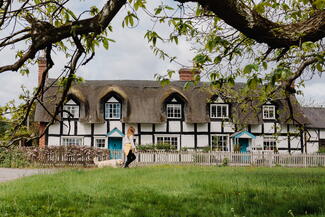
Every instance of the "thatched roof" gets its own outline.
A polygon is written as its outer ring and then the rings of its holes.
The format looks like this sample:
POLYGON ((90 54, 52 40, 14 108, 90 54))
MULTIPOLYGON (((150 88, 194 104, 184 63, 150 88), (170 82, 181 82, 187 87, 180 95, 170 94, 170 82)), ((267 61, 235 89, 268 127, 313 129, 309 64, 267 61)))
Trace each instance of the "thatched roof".
MULTIPOLYGON (((106 96, 113 92, 117 94, 123 99, 122 106, 122 122, 127 123, 161 123, 165 121, 166 117, 163 111, 165 99, 172 94, 178 94, 185 102, 185 121, 188 123, 206 123, 210 121, 208 103, 213 94, 202 86, 208 86, 207 83, 202 82, 196 86, 184 89, 185 81, 172 81, 170 85, 163 87, 158 81, 136 80, 89 80, 80 84, 76 84, 71 87, 69 94, 78 100, 80 105, 80 121, 90 123, 104 123, 104 112, 102 100, 106 96)), ((230 113, 242 124, 258 124, 263 122, 262 118, 261 109, 256 112, 252 112, 249 106, 244 110, 236 103, 231 103, 231 109, 230 113)), ((44 97, 45 105, 48 111, 53 112, 60 96, 58 91, 59 87, 54 85, 45 93, 44 97)), ((278 116, 278 121, 283 123, 287 121, 289 112, 288 106, 284 100, 280 100, 275 103, 280 112, 278 116)), ((47 122, 51 120, 51 116, 38 104, 36 108, 35 121, 42 122, 47 122)), ((303 114, 299 105, 294 97, 292 97, 295 118, 304 123, 307 120, 303 118, 303 114)), ((53 79, 48 79, 47 85, 53 83, 53 79)), ((235 89, 241 88, 242 84, 236 84, 235 89)), ((255 102, 253 104, 257 105, 259 103, 255 102)))
POLYGON ((323 107, 302 107, 303 111, 309 122, 308 127, 317 128, 325 128, 325 108, 323 107))

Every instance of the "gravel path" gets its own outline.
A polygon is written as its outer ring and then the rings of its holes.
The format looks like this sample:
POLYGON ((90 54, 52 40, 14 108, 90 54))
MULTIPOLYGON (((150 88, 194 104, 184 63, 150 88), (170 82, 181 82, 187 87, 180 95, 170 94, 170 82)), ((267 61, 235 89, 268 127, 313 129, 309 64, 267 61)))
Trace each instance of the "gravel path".
POLYGON ((0 182, 3 182, 12 180, 27 176, 29 176, 39 174, 47 174, 52 173, 55 171, 57 171, 57 169, 25 169, 7 168, 0 168, 0 182))

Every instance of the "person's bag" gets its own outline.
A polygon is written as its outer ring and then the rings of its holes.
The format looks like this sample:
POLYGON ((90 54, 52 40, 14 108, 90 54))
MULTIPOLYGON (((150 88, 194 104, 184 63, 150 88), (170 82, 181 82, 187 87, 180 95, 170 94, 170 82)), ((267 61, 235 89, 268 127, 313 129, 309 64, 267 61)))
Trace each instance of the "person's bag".
POLYGON ((123 150, 126 156, 127 156, 129 152, 132 148, 132 145, 129 143, 128 143, 124 145, 124 150, 123 150))

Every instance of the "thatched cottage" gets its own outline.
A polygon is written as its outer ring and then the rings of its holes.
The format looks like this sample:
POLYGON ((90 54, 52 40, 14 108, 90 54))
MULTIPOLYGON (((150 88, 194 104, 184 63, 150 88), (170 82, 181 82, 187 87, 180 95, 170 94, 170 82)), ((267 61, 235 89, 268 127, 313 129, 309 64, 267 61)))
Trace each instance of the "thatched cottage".
MULTIPOLYGON (((179 150, 184 149, 198 149, 209 148, 221 151, 240 151, 244 152, 258 150, 272 150, 280 152, 317 152, 320 146, 325 146, 325 108, 302 108, 293 95, 292 97, 294 117, 303 125, 299 126, 288 120, 289 114, 288 106, 285 100, 272 101, 262 105, 258 110, 243 112, 238 103, 230 101, 201 87, 206 84, 202 82, 198 85, 187 89, 183 89, 184 83, 193 78, 193 72, 182 68, 179 81, 173 81, 163 88, 158 81, 130 80, 113 80, 101 81, 89 80, 82 83, 73 85, 69 92, 67 100, 57 121, 48 128, 45 135, 40 140, 40 146, 75 145, 83 145, 118 150, 122 148, 122 139, 129 125, 136 128, 135 136, 137 145, 164 143, 170 144, 179 150)), ((53 118, 49 113, 53 112, 60 96, 59 87, 55 84, 53 79, 47 79, 47 85, 52 85, 44 96, 45 108, 40 105, 36 107, 35 121, 39 122, 41 129, 53 118)), ((41 73, 44 66, 41 61, 39 65, 41 73)), ((241 84, 237 84, 234 89, 239 88, 241 84)))

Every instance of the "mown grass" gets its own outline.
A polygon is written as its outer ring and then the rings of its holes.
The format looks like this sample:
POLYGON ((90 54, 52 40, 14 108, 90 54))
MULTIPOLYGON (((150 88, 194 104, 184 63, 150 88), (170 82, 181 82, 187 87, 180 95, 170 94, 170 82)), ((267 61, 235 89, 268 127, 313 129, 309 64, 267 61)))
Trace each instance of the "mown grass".
POLYGON ((34 176, 0 184, 0 216, 134 216, 260 216, 325 216, 325 169, 320 168, 302 169, 274 168, 251 168, 172 166, 123 169, 111 169, 71 170, 49 175, 34 176))

